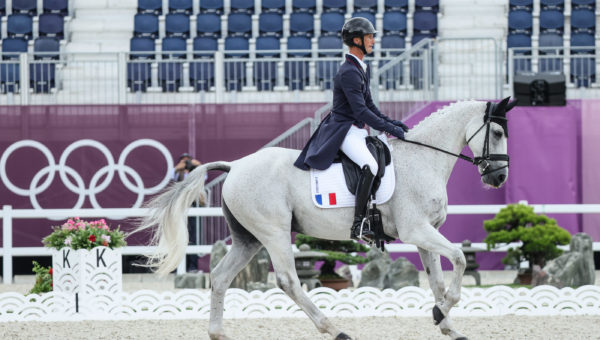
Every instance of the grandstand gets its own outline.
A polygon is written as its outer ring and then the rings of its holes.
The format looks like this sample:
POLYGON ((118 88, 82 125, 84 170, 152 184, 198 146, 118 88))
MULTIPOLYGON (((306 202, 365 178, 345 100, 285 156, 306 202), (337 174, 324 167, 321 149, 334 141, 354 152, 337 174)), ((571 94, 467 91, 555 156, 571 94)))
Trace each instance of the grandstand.
POLYGON ((376 25, 378 47, 372 58, 373 74, 390 59, 411 48, 422 39, 434 38, 432 62, 422 64, 407 60, 396 73, 402 86, 390 86, 389 80, 379 79, 381 91, 392 91, 387 98, 412 99, 408 92, 422 90, 423 76, 430 76, 436 99, 493 98, 511 93, 511 75, 520 72, 562 72, 567 74, 570 98, 591 96, 596 88, 596 22, 598 17, 594 1, 507 0, 405 1, 381 0, 315 1, 313 6, 310 1, 231 0, 227 1, 124 0, 115 3, 103 1, 36 1, 15 0, 6 2, 2 18, 2 56, 0 78, 0 104, 83 104, 209 102, 252 102, 259 98, 264 102, 320 102, 329 100, 330 79, 337 69, 344 49, 339 38, 341 26, 346 19, 355 16, 366 17, 376 25))

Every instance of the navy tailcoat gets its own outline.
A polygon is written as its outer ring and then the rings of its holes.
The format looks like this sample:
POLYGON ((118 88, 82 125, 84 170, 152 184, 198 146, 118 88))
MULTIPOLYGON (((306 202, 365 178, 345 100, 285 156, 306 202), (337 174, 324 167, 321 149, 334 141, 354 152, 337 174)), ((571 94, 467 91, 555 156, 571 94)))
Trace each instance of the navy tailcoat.
POLYGON ((370 90, 370 66, 365 73, 356 59, 348 54, 345 61, 340 67, 334 79, 333 99, 332 108, 305 146, 294 165, 299 168, 305 170, 312 168, 322 170, 326 169, 331 165, 339 150, 352 124, 362 129, 366 124, 375 129, 397 135, 401 129, 393 124, 391 119, 381 113, 373 102, 370 90))

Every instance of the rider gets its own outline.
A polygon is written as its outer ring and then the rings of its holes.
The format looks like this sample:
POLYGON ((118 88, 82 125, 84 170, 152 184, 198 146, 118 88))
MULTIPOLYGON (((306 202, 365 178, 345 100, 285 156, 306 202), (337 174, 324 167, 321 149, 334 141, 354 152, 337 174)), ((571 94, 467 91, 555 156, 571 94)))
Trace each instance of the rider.
MULTIPOLYGON (((358 17, 347 20, 342 29, 342 40, 349 48, 349 54, 347 54, 334 79, 333 100, 331 112, 325 117, 300 154, 294 165, 299 168, 305 170, 312 168, 323 170, 329 167, 340 150, 355 163, 361 167, 361 175, 357 186, 354 220, 351 231, 351 238, 358 239, 361 231, 361 225, 367 213, 367 207, 373 182, 378 170, 378 164, 367 148, 365 138, 369 135, 365 125, 384 132, 404 140, 404 132, 408 131, 408 127, 400 121, 393 120, 381 113, 372 100, 369 84, 370 76, 370 67, 363 62, 364 55, 372 53, 375 42, 374 36, 376 32, 370 21, 364 18, 358 17)), ((374 232, 362 229, 362 237, 369 240, 374 239, 374 232)))

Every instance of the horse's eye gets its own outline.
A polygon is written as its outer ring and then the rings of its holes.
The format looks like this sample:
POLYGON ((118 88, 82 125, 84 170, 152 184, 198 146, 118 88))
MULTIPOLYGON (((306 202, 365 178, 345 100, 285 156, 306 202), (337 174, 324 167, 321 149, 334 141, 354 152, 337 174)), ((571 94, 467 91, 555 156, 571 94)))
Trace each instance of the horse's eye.
POLYGON ((498 139, 502 138, 503 134, 503 132, 499 130, 495 130, 494 132, 493 130, 493 134, 496 139, 498 139))

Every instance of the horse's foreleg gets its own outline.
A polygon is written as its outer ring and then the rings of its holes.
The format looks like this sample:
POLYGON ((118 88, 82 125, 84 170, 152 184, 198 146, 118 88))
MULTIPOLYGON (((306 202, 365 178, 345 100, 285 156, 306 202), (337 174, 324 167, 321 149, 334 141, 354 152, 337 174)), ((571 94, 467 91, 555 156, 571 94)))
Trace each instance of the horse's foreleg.
POLYGON ((280 241, 272 243, 266 246, 271 258, 276 275, 278 285, 308 316, 313 322, 319 331, 323 333, 328 333, 333 336, 336 340, 350 340, 351 338, 344 334, 336 327, 330 321, 309 298, 302 288, 296 272, 293 254, 290 244, 289 234, 281 236, 280 241))
POLYGON ((231 250, 224 256, 216 267, 210 272, 211 284, 211 303, 209 327, 208 331, 211 340, 225 340, 230 338, 225 336, 223 328, 223 314, 225 294, 231 283, 237 274, 245 267, 261 248, 262 245, 257 241, 248 239, 237 243, 235 238, 231 250))
POLYGON ((463 335, 455 331, 452 326, 448 317, 450 309, 459 301, 461 293, 462 278, 466 265, 466 261, 463 252, 457 247, 450 242, 431 225, 428 224, 418 229, 407 230, 403 233, 399 233, 401 238, 404 242, 413 244, 417 246, 422 260, 426 270, 429 269, 428 276, 431 288, 433 291, 436 301, 433 311, 433 315, 435 323, 440 326, 442 333, 448 335, 454 339, 466 339, 463 335), (437 253, 449 259, 453 265, 453 278, 448 290, 445 290, 439 257, 431 253, 437 253))

